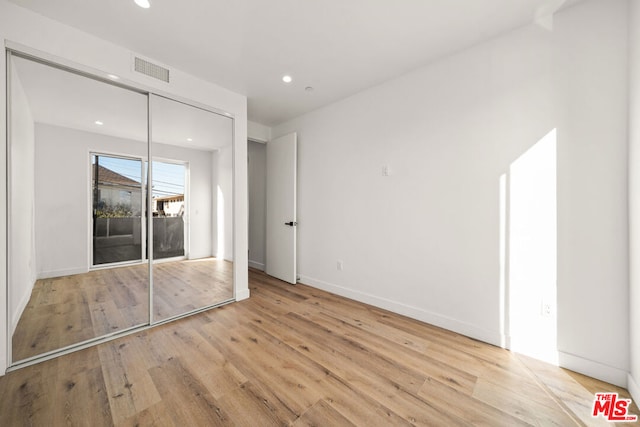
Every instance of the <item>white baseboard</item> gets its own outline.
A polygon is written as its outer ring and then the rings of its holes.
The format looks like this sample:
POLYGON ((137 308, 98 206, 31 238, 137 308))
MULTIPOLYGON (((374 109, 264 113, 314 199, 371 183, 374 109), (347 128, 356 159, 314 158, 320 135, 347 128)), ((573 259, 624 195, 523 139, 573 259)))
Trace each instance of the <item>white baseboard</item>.
POLYGON ((22 314, 26 307, 30 299, 32 290, 33 290, 33 284, 29 291, 24 293, 21 298, 12 316, 11 323, 11 336, 12 336, 22 315, 22 314))
POLYGON ((88 269, 85 267, 81 267, 77 268, 57 270, 39 272, 37 275, 37 279, 43 279, 59 277, 87 273, 88 269))
POLYGON ((498 332, 484 329, 471 324, 416 307, 363 292, 347 288, 326 282, 301 274, 299 282, 323 290, 351 299, 378 307, 384 309, 433 325, 488 343, 498 346, 505 347, 505 337, 498 332))
POLYGON ((248 260, 248 266, 262 271, 265 271, 265 264, 250 260, 248 260))
POLYGON ((249 298, 250 296, 250 291, 247 287, 246 289, 240 289, 236 290, 235 300, 237 301, 241 301, 249 298))
POLYGON ((629 392, 631 395, 633 401, 639 406, 640 406, 640 385, 636 381, 631 374, 628 374, 627 381, 627 388, 629 392))
POLYGON ((575 355, 559 351, 558 356, 559 366, 618 386, 620 387, 627 388, 628 376, 629 376, 627 371, 613 367, 575 355))

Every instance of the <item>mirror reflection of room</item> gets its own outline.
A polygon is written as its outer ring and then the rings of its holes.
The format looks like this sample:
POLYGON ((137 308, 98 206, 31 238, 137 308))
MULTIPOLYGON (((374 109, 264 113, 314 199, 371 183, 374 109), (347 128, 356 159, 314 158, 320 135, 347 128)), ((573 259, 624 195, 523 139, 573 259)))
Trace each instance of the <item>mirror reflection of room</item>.
POLYGON ((227 117, 158 96, 151 96, 151 106, 154 113, 152 125, 152 161, 153 247, 154 260, 153 275, 153 319, 159 321, 233 298, 232 277, 232 174, 232 121, 227 117), (186 177, 183 187, 179 180, 180 176, 186 177))
MULTIPOLYGON (((92 200, 92 179, 99 168, 92 170, 92 152, 110 152, 138 160, 145 159, 147 134, 147 96, 30 60, 11 55, 10 94, 11 103, 10 142, 9 240, 10 248, 9 271, 10 316, 13 335, 12 360, 18 361, 148 323, 148 270, 141 263, 141 253, 130 254, 130 259, 118 259, 117 265, 138 263, 127 268, 94 269, 95 250, 100 248, 102 220, 96 223, 92 200)), ((130 230, 127 239, 141 241, 142 219, 138 212, 137 225, 127 225, 140 231, 136 238, 130 230)), ((127 190, 140 196, 142 185, 139 173, 128 182, 138 181, 127 190)), ((120 223, 111 230, 118 235, 120 223)))
POLYGON ((231 199, 232 179, 232 118, 81 75, 12 54, 10 64, 9 229, 9 310, 12 339, 11 359, 15 363, 31 359, 232 300, 233 296, 231 199), (148 142, 148 111, 149 96, 153 103, 151 148, 148 142), (148 155, 150 148, 154 156, 149 169, 148 155), (148 260, 153 262, 153 283, 148 260))

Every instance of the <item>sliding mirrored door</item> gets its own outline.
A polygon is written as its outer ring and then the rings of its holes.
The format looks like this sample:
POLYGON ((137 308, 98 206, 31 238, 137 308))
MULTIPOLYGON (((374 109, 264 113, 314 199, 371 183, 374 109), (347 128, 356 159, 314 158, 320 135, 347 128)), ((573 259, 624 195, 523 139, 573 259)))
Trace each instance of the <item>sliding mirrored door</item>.
POLYGON ((147 161, 147 95, 120 87, 28 58, 11 55, 9 79, 9 118, 10 140, 8 161, 9 179, 9 309, 13 364, 149 323, 148 268, 143 259, 146 234, 143 220, 146 208, 142 202, 146 183, 142 165, 147 161))
POLYGON ((151 169, 153 230, 153 321, 161 321, 233 299, 233 227, 232 217, 233 120, 226 116, 158 96, 151 96, 152 122, 152 146, 153 160, 151 169))

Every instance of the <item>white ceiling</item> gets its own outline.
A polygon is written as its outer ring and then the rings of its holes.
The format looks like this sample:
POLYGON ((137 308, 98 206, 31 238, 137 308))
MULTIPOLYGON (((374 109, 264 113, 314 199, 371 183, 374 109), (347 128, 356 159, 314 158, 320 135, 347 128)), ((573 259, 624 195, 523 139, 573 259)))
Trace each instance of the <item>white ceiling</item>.
POLYGON ((170 66, 247 95, 250 120, 269 125, 274 125, 410 71, 435 59, 471 46, 507 31, 533 22, 536 18, 581 0, 246 0, 151 0, 151 9, 138 8, 132 0, 11 0, 12 2, 120 45, 170 66), (290 85, 282 84, 281 76, 291 74, 294 80, 290 85), (307 86, 315 88, 312 92, 304 91, 307 86))

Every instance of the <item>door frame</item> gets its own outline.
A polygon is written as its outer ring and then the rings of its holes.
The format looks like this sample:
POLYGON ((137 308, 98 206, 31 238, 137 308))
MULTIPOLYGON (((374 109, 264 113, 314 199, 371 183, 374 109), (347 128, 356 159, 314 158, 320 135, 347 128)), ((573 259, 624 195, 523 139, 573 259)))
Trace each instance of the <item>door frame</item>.
POLYGON ((94 262, 94 247, 93 224, 94 220, 92 211, 93 207, 94 197, 92 185, 92 156, 100 156, 131 160, 140 161, 141 165, 141 180, 146 181, 145 168, 144 168, 146 159, 142 156, 120 154, 90 149, 88 155, 88 181, 89 219, 88 223, 89 229, 88 238, 88 245, 89 261, 88 270, 96 270, 121 266, 145 264, 149 260, 145 257, 148 232, 146 213, 145 209, 147 192, 147 186, 141 181, 141 255, 140 259, 95 265, 94 262))

